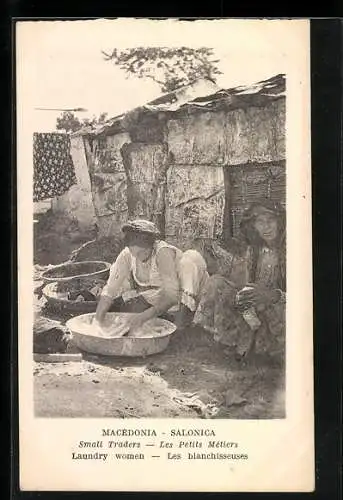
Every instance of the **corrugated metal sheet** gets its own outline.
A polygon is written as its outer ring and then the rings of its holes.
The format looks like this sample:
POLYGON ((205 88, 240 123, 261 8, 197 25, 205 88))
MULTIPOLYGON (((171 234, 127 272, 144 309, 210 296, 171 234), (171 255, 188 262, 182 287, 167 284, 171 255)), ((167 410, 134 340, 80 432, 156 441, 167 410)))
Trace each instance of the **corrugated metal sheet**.
POLYGON ((285 96, 286 86, 286 82, 285 75, 280 74, 271 78, 248 86, 244 86, 227 89, 221 89, 212 94, 199 96, 186 102, 173 103, 168 109, 165 104, 159 105, 148 103, 145 108, 155 112, 161 110, 171 112, 184 111, 191 112, 197 109, 205 109, 209 110, 245 108, 249 106, 261 106, 281 97, 285 96))
POLYGON ((145 113, 166 113, 170 115, 190 114, 199 110, 206 110, 231 109, 246 108, 250 106, 263 106, 276 99, 279 99, 285 95, 286 85, 286 80, 285 75, 279 74, 268 79, 248 86, 243 86, 227 89, 219 89, 214 83, 207 80, 200 80, 168 94, 166 94, 140 107, 117 116, 107 121, 104 125, 98 126, 93 129, 86 128, 75 133, 78 134, 88 134, 97 135, 118 133, 127 129, 127 117, 131 115, 131 123, 135 120, 139 120, 140 116, 145 113))

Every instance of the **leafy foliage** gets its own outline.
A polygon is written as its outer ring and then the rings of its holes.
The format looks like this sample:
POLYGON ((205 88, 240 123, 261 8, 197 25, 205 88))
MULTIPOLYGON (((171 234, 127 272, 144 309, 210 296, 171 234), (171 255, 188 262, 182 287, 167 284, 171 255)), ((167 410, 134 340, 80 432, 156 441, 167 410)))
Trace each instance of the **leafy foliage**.
POLYGON ((59 130, 63 130, 67 132, 74 132, 84 127, 93 127, 98 124, 101 124, 105 122, 107 118, 107 113, 101 113, 97 119, 94 115, 92 119, 88 119, 88 118, 81 120, 75 116, 73 112, 67 111, 62 113, 58 118, 57 116, 56 129, 59 130))
POLYGON ((128 49, 120 50, 114 49, 111 54, 103 53, 105 60, 115 62, 113 63, 126 72, 127 76, 133 75, 139 78, 149 78, 160 85, 162 92, 171 92, 177 88, 191 83, 200 78, 206 78, 214 82, 216 81, 216 76, 222 73, 217 66, 218 60, 213 59, 213 49, 205 47, 198 48, 180 47, 176 48, 164 47, 137 47, 128 49))
POLYGON ((63 112, 58 118, 57 116, 56 129, 59 130, 64 130, 67 132, 74 132, 82 127, 82 125, 80 121, 74 114, 74 113, 67 111, 69 112, 63 112))

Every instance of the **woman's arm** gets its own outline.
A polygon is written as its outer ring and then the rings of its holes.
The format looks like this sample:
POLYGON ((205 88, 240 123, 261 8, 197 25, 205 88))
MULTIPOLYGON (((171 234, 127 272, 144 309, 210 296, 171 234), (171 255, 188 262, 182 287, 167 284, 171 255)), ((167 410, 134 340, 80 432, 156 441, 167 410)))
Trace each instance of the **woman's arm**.
POLYGON ((105 316, 110 308, 113 301, 113 299, 103 294, 100 298, 99 303, 98 303, 95 315, 95 320, 101 324, 104 320, 105 316))
POLYGON ((179 297, 179 281, 176 267, 175 254, 175 250, 168 248, 162 248, 158 253, 156 260, 159 273, 162 281, 162 285, 159 291, 157 301, 155 305, 139 314, 140 321, 144 322, 165 312, 174 305, 178 303, 179 297))
POLYGON ((102 322, 112 303, 114 298, 119 296, 124 281, 129 277, 130 269, 129 256, 126 248, 118 256, 113 265, 111 266, 109 278, 103 290, 96 310, 95 319, 100 323, 102 322))
POLYGON ((177 271, 175 250, 169 248, 162 248, 159 252, 156 259, 158 270, 161 278, 162 284, 159 294, 159 298, 155 307, 158 311, 158 313, 164 312, 174 305, 178 304, 180 290, 179 279, 177 271))
POLYGON ((243 305, 249 303, 259 306, 261 305, 268 306, 282 302, 286 302, 286 293, 279 289, 272 289, 265 286, 266 285, 258 284, 248 283, 247 287, 238 292, 237 297, 237 301, 238 305, 243 305))

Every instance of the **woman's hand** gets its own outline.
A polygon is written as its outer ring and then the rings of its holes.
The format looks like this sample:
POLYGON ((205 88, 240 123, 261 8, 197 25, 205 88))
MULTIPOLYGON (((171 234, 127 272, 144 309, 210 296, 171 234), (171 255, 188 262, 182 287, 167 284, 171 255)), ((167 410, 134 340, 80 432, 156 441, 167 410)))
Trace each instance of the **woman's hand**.
POLYGON ((249 304, 255 306, 268 306, 278 300, 278 291, 270 289, 262 285, 254 284, 248 284, 246 288, 238 292, 237 297, 237 301, 238 305, 245 305, 249 304))
POLYGON ((96 328, 101 328, 101 330, 104 326, 104 319, 101 319, 101 320, 95 317, 94 317, 91 324, 96 328))
POLYGON ((147 320, 146 316, 143 311, 142 313, 131 313, 127 315, 123 321, 123 329, 126 328, 128 333, 134 333, 134 331, 139 329, 147 320))
POLYGON ((94 318, 91 324, 92 332, 94 334, 97 336, 101 337, 106 336, 106 333, 104 329, 105 328, 104 325, 103 321, 99 321, 98 319, 94 318))

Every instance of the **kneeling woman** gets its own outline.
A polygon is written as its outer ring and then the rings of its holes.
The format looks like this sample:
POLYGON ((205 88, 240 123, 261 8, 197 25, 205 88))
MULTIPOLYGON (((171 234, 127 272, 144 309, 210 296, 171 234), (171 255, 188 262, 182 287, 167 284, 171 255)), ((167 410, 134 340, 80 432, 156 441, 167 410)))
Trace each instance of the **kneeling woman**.
POLYGON ((95 321, 101 326, 107 313, 114 302, 118 311, 123 312, 133 312, 126 320, 128 330, 139 328, 143 323, 154 317, 166 315, 177 317, 176 322, 184 326, 191 322, 199 300, 200 294, 208 279, 208 275, 205 261, 198 251, 190 250, 184 252, 160 239, 160 232, 154 223, 144 220, 135 220, 127 223, 123 227, 125 247, 118 256, 111 268, 109 279, 103 290, 96 312, 95 321))

